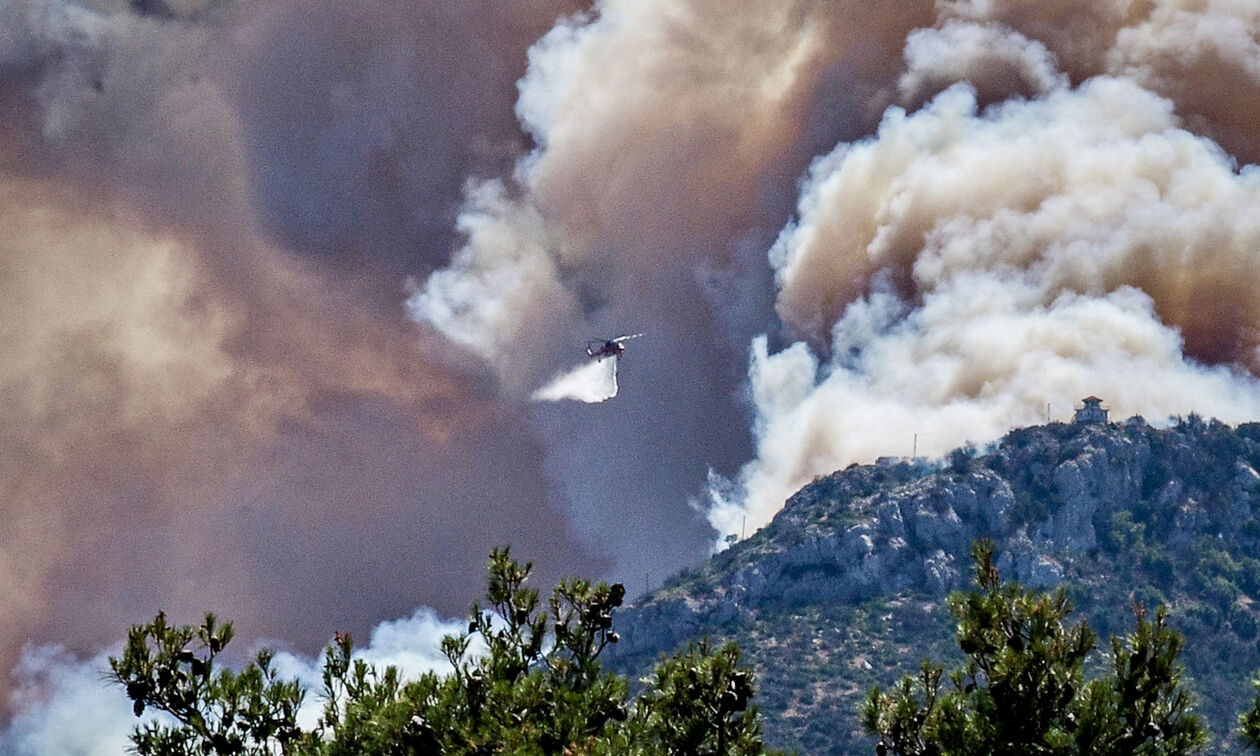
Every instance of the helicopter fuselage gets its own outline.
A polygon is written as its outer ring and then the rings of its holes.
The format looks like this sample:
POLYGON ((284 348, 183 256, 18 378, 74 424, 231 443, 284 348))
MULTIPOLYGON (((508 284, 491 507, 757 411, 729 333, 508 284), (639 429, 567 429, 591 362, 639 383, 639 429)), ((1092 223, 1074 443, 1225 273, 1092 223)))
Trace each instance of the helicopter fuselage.
POLYGON ((611 341, 606 341, 596 349, 588 346, 586 350, 588 357, 595 359, 601 359, 605 357, 615 356, 619 356, 624 353, 626 348, 622 343, 611 341))

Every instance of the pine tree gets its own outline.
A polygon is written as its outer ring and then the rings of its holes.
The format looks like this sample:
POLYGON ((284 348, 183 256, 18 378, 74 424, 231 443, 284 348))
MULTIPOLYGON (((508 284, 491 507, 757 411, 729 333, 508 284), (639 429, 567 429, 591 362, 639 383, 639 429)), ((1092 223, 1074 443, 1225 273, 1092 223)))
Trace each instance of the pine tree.
POLYGON ((739 666, 739 651, 731 644, 713 648, 705 641, 661 662, 639 696, 631 699, 627 679, 603 670, 598 659, 605 647, 619 641, 611 616, 624 598, 624 587, 572 578, 559 582, 544 606, 538 592, 526 585, 533 566, 513 561, 507 548, 491 553, 485 606, 474 604, 466 631, 442 639, 442 650, 452 666, 447 675, 429 674, 405 681, 394 667, 377 668, 355 657, 351 637, 340 633, 325 651, 322 671, 324 710, 315 728, 303 730, 296 717, 307 692, 297 683, 278 679, 269 651, 262 652, 239 673, 219 666, 215 659, 232 638, 232 627, 209 614, 200 626, 172 627, 160 613, 152 622, 132 627, 122 656, 110 659, 113 679, 124 688, 138 717, 148 708, 167 712, 173 724, 148 724, 133 733, 134 749, 143 756, 182 754, 268 754, 338 756, 373 754, 632 754, 749 755, 765 753, 757 710, 751 706, 754 685, 751 672, 739 666))
POLYGON ((1085 680, 1085 661, 1095 647, 1095 635, 1085 623, 1068 624, 1072 608, 1062 589, 1044 595, 1012 583, 1003 583, 993 562, 993 544, 982 541, 973 547, 977 591, 953 594, 948 601, 957 621, 956 640, 967 661, 947 674, 941 665, 925 662, 917 676, 907 676, 890 691, 873 689, 859 713, 865 730, 879 738, 875 751, 881 756, 943 756, 982 754, 1088 754, 1102 756, 1144 754, 1187 754, 1201 749, 1207 740, 1206 730, 1192 710, 1192 699, 1183 684, 1177 657, 1183 645, 1180 635, 1168 628, 1162 607, 1151 619, 1141 607, 1136 610, 1136 627, 1128 637, 1112 639, 1107 672, 1094 679, 1085 680))

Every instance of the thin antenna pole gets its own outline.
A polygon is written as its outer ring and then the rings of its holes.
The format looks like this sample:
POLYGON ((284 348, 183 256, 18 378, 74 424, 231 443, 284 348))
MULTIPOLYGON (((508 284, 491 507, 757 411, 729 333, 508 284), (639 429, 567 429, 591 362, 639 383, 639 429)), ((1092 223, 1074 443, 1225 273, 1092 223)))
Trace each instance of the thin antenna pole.
POLYGON ((912 459, 917 458, 917 433, 913 434, 912 453, 912 459))
POLYGON ((1047 402, 1046 407, 1046 423, 1049 424, 1050 422, 1050 404, 1051 403, 1047 402))
POLYGON ((741 530, 741 540, 743 540, 745 536, 746 520, 746 515, 742 517, 741 530))

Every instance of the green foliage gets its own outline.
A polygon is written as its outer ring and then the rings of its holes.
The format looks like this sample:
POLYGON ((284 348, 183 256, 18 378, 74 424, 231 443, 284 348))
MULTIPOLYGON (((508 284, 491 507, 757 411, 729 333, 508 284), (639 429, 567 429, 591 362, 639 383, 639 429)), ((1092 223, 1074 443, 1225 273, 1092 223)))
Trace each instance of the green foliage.
POLYGON ((1250 708, 1239 717, 1239 723, 1243 740, 1254 749, 1260 750, 1260 675, 1251 680, 1255 694, 1250 708))
POLYGON ((1191 710, 1190 694, 1183 687, 1177 656, 1183 644, 1179 635, 1167 627, 1162 609, 1152 621, 1140 610, 1134 632, 1123 639, 1113 638, 1108 673, 1086 682, 1084 664, 1094 647, 1094 633, 1083 623, 1067 624, 1072 608, 1062 590, 1046 596, 999 580, 991 544, 982 541, 973 548, 978 591, 952 594, 949 605, 957 621, 956 640, 967 661, 946 675, 943 667, 926 661, 917 677, 907 676, 889 691, 873 688, 859 715, 865 729, 880 739, 877 751, 903 756, 937 754, 1178 754, 1194 752, 1206 743, 1206 731, 1191 710))
POLYGON ((451 664, 451 673, 404 681, 393 666, 378 669, 354 657, 351 638, 339 633, 323 655, 323 712, 315 729, 302 731, 295 720, 305 693, 297 682, 278 681, 265 651, 239 673, 215 668, 214 659, 231 638, 231 625, 218 626, 211 615, 201 627, 170 627, 161 613, 150 623, 132 628, 122 657, 110 660, 114 679, 125 688, 137 716, 152 706, 172 716, 176 725, 146 725, 132 735, 139 754, 475 754, 763 754, 758 713, 748 705, 753 694, 752 674, 738 666, 739 652, 732 644, 713 649, 705 642, 661 663, 641 696, 631 700, 627 680, 600 667, 600 652, 620 639, 613 629, 612 612, 624 599, 624 587, 575 579, 560 581, 545 604, 527 582, 532 565, 515 562, 506 548, 491 553, 486 606, 474 604, 466 631, 443 639, 441 648, 451 664))
POLYGON ((1182 682, 1182 666, 1177 659, 1185 643, 1179 634, 1166 626, 1166 610, 1159 607, 1153 620, 1139 607, 1134 632, 1124 638, 1112 637, 1109 673, 1089 683, 1079 704, 1080 709, 1077 739, 1080 754, 1179 754, 1195 752, 1206 743, 1207 734, 1198 716, 1192 713, 1192 699, 1182 682))
POLYGON ((739 648, 731 642, 713 650, 707 641, 701 641, 657 665, 653 675, 643 681, 649 686, 643 695, 631 728, 635 733, 636 744, 643 753, 688 756, 718 756, 722 754, 762 754, 762 728, 755 709, 748 707, 754 692, 752 672, 739 668, 739 648))
POLYGON ((239 675, 228 669, 216 669, 215 659, 234 635, 231 623, 219 625, 214 615, 209 613, 199 627, 169 625, 161 612, 149 624, 131 628, 122 657, 109 659, 114 679, 123 685, 138 718, 147 707, 163 711, 174 717, 182 726, 172 727, 151 723, 137 730, 132 738, 140 754, 192 754, 196 753, 245 754, 296 753, 309 738, 296 727, 296 713, 303 699, 303 692, 297 683, 278 680, 271 663, 271 653, 263 650, 239 675))
POLYGON ((970 473, 973 467, 977 452, 975 445, 969 442, 953 450, 947 456, 948 470, 955 475, 966 475, 970 473))

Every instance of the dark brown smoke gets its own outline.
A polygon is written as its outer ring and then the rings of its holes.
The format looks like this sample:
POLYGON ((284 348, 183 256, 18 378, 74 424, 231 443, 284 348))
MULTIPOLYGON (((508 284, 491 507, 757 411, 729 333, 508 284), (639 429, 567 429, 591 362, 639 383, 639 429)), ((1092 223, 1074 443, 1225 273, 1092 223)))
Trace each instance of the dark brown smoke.
POLYGON ((600 559, 576 545, 563 517, 550 508, 539 442, 516 411, 495 398, 492 378, 404 318, 402 268, 415 273, 441 262, 451 239, 450 218, 466 173, 500 168, 525 145, 512 113, 513 81, 525 70, 525 46, 571 5, 543 3, 483 7, 472 23, 452 6, 430 4, 424 12, 387 5, 273 4, 262 10, 211 3, 170 13, 140 14, 130 7, 31 1, 7 5, 11 47, 0 46, 0 217, 7 232, 0 244, 0 344, 6 355, 0 374, 3 534, 0 538, 1 667, 10 670, 23 644, 57 642, 83 652, 118 638, 127 625, 162 609, 188 620, 209 609, 237 619, 247 639, 267 635, 314 649, 336 628, 359 632, 424 604, 458 614, 477 593, 483 560, 492 546, 510 542, 542 563, 541 579, 598 568, 600 559), (296 218, 272 201, 306 183, 323 191, 296 218), (302 18, 326 35, 285 36, 274 26, 302 18), (392 132, 393 143, 340 144, 375 129, 392 132), (476 96, 462 99, 448 85, 457 67, 476 96), (298 143, 291 153, 272 149, 290 135, 298 143))

